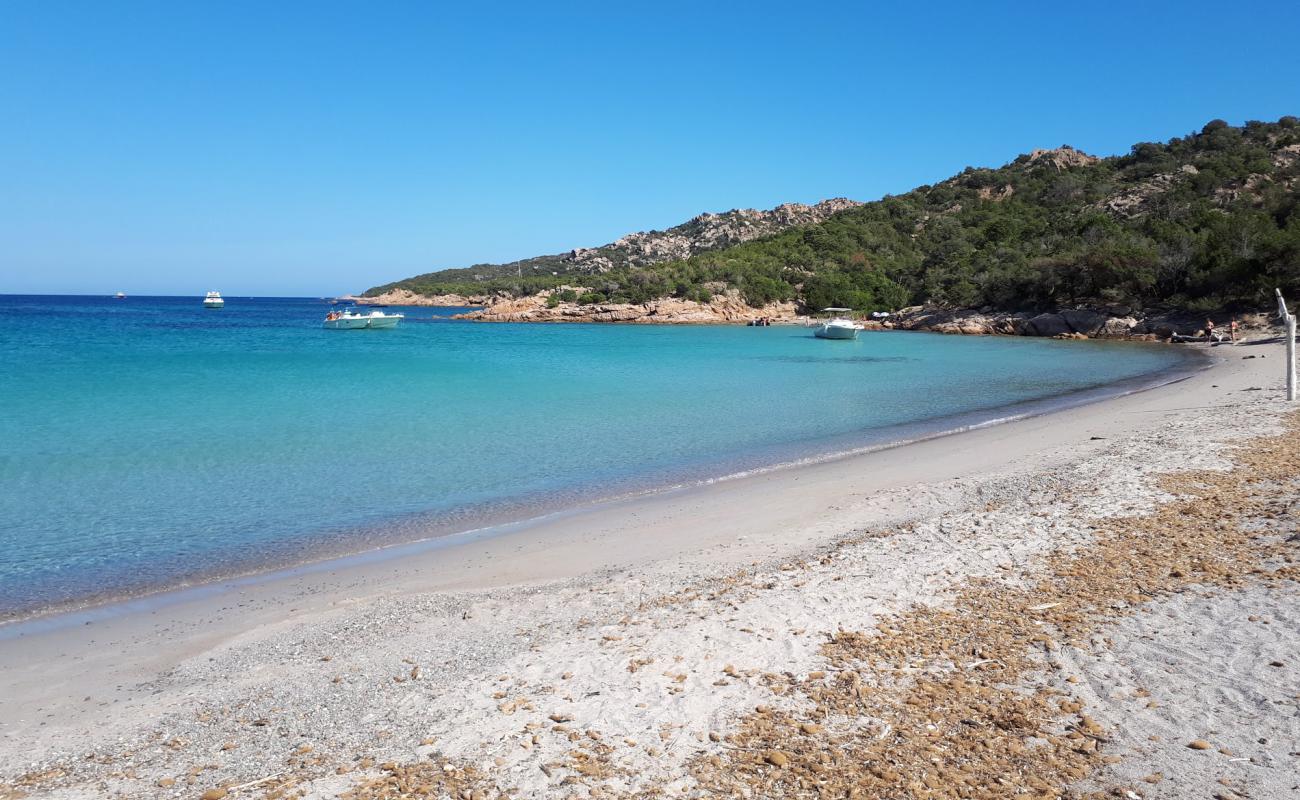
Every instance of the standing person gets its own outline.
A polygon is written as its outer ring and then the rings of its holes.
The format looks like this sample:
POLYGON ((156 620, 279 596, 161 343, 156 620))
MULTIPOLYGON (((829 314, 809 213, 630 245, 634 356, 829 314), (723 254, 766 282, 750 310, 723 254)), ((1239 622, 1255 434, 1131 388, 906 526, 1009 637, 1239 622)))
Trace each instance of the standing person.
POLYGON ((1235 344, 1237 341, 1239 326, 1238 320, 1234 317, 1230 323, 1230 331, 1231 341, 1235 344))
POLYGON ((1207 319, 1206 325, 1206 329, 1207 341, 1213 341, 1214 337, 1214 330, 1215 326, 1212 319, 1207 319))

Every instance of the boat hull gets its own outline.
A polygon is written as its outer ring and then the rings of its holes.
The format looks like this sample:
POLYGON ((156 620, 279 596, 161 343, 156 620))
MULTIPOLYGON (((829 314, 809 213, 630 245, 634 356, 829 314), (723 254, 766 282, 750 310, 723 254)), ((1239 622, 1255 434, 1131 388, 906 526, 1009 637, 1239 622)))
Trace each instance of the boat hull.
POLYGON ((345 315, 335 319, 326 319, 323 323, 324 328, 332 330, 381 329, 395 328, 403 317, 399 315, 371 316, 355 316, 345 315))
POLYGON ((204 301, 203 307, 209 309, 220 309, 224 308, 224 302, 204 301))
POLYGON ((829 339, 846 340, 856 339, 859 332, 857 328, 821 325, 814 330, 814 335, 819 338, 829 339))
POLYGON ((364 318, 340 318, 342 319, 328 320, 323 323, 325 329, 336 330, 340 330, 363 329, 367 327, 368 320, 364 318))

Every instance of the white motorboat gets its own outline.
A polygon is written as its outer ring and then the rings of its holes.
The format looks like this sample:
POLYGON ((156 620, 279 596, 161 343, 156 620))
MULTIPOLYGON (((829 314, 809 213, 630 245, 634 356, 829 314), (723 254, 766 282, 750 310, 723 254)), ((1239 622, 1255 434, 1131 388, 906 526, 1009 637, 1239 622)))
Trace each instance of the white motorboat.
POLYGON ((224 300, 218 291, 208 291, 203 302, 203 307, 211 309, 220 309, 224 307, 224 300))
POLYGON ((814 328, 814 335, 819 338, 834 339, 856 339, 859 331, 864 328, 851 319, 839 315, 852 310, 847 308, 827 308, 822 311, 833 313, 837 315, 814 328))
POLYGON ((341 311, 333 311, 328 314, 323 323, 324 328, 334 330, 371 329, 394 328, 405 316, 401 314, 388 314, 382 311, 374 310, 367 314, 363 314, 354 309, 348 309, 341 311))
POLYGON ((126 299, 127 295, 123 292, 119 291, 114 295, 114 299, 121 300, 126 299))

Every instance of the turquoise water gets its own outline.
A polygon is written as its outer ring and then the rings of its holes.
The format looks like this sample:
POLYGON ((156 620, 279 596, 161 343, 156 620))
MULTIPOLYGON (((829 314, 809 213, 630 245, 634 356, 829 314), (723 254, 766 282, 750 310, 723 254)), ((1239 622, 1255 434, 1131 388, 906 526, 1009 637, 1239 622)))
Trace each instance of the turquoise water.
POLYGON ((886 332, 865 334, 856 342, 822 341, 800 328, 473 324, 450 320, 451 309, 405 309, 408 319, 394 331, 325 331, 319 324, 328 307, 313 299, 229 298, 223 311, 204 311, 196 298, 89 298, 0 296, 0 443, 0 617, 94 596, 117 595, 464 528, 586 499, 719 476, 768 464, 847 449, 921 430, 1003 413, 1002 407, 1167 370, 1183 359, 1169 348, 1017 338, 950 337, 886 332))

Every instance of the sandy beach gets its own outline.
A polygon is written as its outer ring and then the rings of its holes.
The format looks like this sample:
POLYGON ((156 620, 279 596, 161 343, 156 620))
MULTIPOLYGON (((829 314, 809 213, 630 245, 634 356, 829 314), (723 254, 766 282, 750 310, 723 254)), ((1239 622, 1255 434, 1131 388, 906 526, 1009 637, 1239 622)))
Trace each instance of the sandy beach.
POLYGON ((17 798, 780 797, 1300 797, 1299 586, 1296 502, 1300 502, 1300 419, 1283 401, 1281 344, 1213 347, 1214 366, 1179 382, 1093 404, 863 455, 586 507, 490 532, 191 590, 0 631, 0 800, 17 798))

